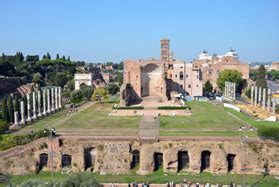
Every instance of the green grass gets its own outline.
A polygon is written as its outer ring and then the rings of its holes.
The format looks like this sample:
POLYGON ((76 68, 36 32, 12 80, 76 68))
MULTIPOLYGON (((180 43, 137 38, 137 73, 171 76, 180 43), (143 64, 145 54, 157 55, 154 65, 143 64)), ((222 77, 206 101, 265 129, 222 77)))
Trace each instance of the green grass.
POLYGON ((161 116, 160 119, 160 125, 161 129, 212 129, 235 130, 239 128, 242 124, 243 123, 239 120, 238 120, 230 115, 225 111, 215 106, 208 102, 196 102, 192 101, 194 102, 190 102, 186 103, 191 107, 192 116, 161 116))
POLYGON ((241 119, 246 122, 254 126, 255 127, 259 128, 264 127, 272 127, 279 128, 279 122, 277 121, 278 122, 262 121, 257 121, 244 114, 245 113, 238 112, 234 110, 229 108, 225 108, 226 111, 228 111, 241 119))
MULTIPOLYGON (((160 136, 203 136, 220 137, 238 137, 243 136, 243 132, 239 131, 162 131, 161 129, 160 134, 160 136)), ((257 133, 255 132, 250 132, 250 131, 246 133, 249 137, 256 137, 257 135, 257 133)))
MULTIPOLYGON (((112 109, 111 109, 113 104, 109 103, 105 103, 101 104, 97 103, 92 105, 88 108, 82 111, 77 114, 72 114, 74 115, 67 118, 65 114, 68 112, 68 109, 63 109, 65 110, 59 112, 37 121, 21 129, 18 133, 26 133, 32 131, 30 130, 36 131, 40 129, 55 127, 58 132, 63 130, 66 131, 70 131, 74 132, 74 130, 88 132, 90 135, 91 131, 90 130, 94 131, 94 129, 102 131, 102 129, 106 130, 121 129, 128 129, 135 131, 138 127, 139 121, 141 117, 136 117, 138 116, 132 117, 126 116, 124 117, 108 116, 112 109)), ((99 132, 93 132, 98 133, 99 132)))
POLYGON ((134 117, 126 116, 122 117, 114 116, 108 116, 112 109, 112 104, 107 103, 99 104, 97 103, 81 112, 77 115, 72 118, 61 125, 61 128, 86 128, 91 129, 89 128, 100 129, 121 128, 128 128, 133 129, 138 128, 139 121, 141 117, 133 116, 134 117))
MULTIPOLYGON (((223 175, 215 175, 208 173, 204 173, 196 175, 191 174, 187 173, 178 173, 173 174, 169 173, 164 173, 160 170, 148 175, 127 174, 125 175, 107 175, 91 174, 96 177, 99 182, 104 183, 116 183, 139 182, 159 183, 163 184, 167 182, 172 181, 179 183, 186 179, 187 181, 203 183, 209 182, 213 184, 220 182, 224 184, 228 184, 232 181, 238 184, 242 184, 242 175, 231 174, 223 175)), ((18 176, 12 176, 10 180, 11 184, 19 184, 29 179, 35 179, 45 181, 51 181, 51 174, 48 172, 42 172, 37 174, 18 176)), ((270 187, 279 185, 279 181, 274 178, 274 176, 267 176, 261 180, 258 186, 263 186, 270 187)), ((259 180, 262 176, 254 175, 246 175, 246 184, 253 184, 259 180)), ((54 181, 63 181, 69 175, 58 173, 54 173, 54 181)))

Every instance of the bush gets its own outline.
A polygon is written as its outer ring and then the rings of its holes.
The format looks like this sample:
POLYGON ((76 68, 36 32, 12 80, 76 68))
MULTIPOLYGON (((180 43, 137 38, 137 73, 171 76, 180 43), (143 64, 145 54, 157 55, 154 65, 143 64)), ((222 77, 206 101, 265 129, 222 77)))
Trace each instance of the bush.
POLYGON ((81 90, 76 90, 72 91, 70 95, 70 99, 72 103, 80 103, 81 102, 83 97, 82 92, 81 90))
POLYGON ((20 145, 24 145, 42 137, 45 137, 49 135, 50 131, 47 129, 43 130, 40 130, 34 133, 32 133, 25 135, 14 135, 16 136, 9 134, 5 135, 1 135, 0 138, 0 151, 1 151, 20 145), (45 131, 47 132, 44 132, 45 131))
POLYGON ((262 127, 257 130, 259 131, 257 131, 259 136, 263 138, 275 140, 273 141, 279 141, 279 128, 275 127, 262 127))
POLYGON ((98 187, 99 185, 96 179, 92 174, 88 173, 78 173, 71 175, 64 181, 63 181, 61 186, 64 187, 78 187, 76 186, 85 187, 89 186, 92 187, 98 187))
POLYGON ((145 108, 142 106, 126 106, 122 107, 118 106, 113 106, 112 109, 123 110, 141 110, 145 108))
POLYGON ((81 89, 82 95, 84 99, 85 97, 88 101, 92 96, 93 92, 93 87, 91 86, 89 86, 85 85, 87 86, 82 86, 81 89))
POLYGON ((108 97, 108 93, 107 89, 103 87, 100 87, 95 89, 93 94, 92 97, 93 100, 97 100, 97 98, 98 100, 97 95, 102 96, 103 99, 107 99, 108 97))
POLYGON ((8 126, 7 122, 6 122, 2 120, 0 120, 0 134, 3 134, 7 129, 8 131, 8 126))
POLYGON ((109 84, 107 85, 109 86, 107 86, 109 94, 114 95, 119 91, 119 86, 113 83, 109 84))
POLYGON ((158 110, 179 110, 192 109, 188 106, 162 106, 158 107, 158 110))

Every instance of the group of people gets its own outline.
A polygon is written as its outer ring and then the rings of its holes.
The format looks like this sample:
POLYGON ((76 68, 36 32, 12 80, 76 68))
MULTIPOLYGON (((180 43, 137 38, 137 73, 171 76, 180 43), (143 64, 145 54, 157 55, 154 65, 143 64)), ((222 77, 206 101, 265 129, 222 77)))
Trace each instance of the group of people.
POLYGON ((74 107, 72 108, 65 114, 67 117, 73 114, 74 113, 79 111, 79 108, 78 107, 74 107))

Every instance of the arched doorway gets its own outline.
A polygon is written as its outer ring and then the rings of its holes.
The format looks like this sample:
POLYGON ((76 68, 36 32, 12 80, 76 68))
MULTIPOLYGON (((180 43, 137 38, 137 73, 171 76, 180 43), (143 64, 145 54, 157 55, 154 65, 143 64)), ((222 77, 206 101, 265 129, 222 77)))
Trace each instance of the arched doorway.
POLYGON ((84 169, 87 170, 89 168, 93 168, 91 169, 92 171, 94 167, 95 157, 95 148, 93 147, 88 148, 84 149, 84 169))
POLYGON ((39 155, 39 168, 42 169, 42 168, 47 166, 48 160, 48 154, 44 153, 43 153, 39 155))
POLYGON ((148 64, 142 68, 141 75, 141 95, 142 97, 147 96, 159 96, 159 95, 162 91, 161 89, 163 76, 163 72, 161 70, 158 65, 154 64, 148 64))
POLYGON ((187 151, 179 151, 177 157, 178 155, 178 171, 180 171, 184 169, 188 169, 189 167, 189 156, 187 151))
POLYGON ((228 172, 231 172, 234 168, 234 160, 236 155, 234 154, 228 154, 227 157, 228 168, 228 172))
POLYGON ((62 168, 67 167, 71 167, 71 163, 72 159, 71 160, 71 155, 65 154, 63 154, 62 157, 62 165, 61 163, 62 167, 62 168))
POLYGON ((137 150, 133 150, 132 152, 132 156, 131 169, 132 169, 139 165, 140 163, 140 152, 137 150))
POLYGON ((201 172, 203 172, 205 170, 210 168, 210 158, 211 152, 206 150, 207 151, 202 151, 201 158, 201 172))
POLYGON ((154 171, 156 171, 160 169, 163 165, 163 153, 161 153, 155 152, 154 155, 154 171))

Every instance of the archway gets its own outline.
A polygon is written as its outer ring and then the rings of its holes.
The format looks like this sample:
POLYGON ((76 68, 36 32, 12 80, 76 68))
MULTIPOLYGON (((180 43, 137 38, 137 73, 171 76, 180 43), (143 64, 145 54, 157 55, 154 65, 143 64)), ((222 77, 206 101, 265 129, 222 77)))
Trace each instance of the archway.
POLYGON ((179 151, 178 154, 178 171, 180 171, 184 169, 188 169, 189 167, 189 156, 187 151, 179 151))
POLYGON ((93 168, 91 169, 92 171, 94 167, 95 155, 95 148, 93 147, 88 148, 84 149, 84 167, 86 171, 89 168, 93 168))
POLYGON ((228 168, 228 172, 232 171, 234 168, 234 160, 236 155, 234 154, 228 154, 227 157, 228 168))
POLYGON ((39 155, 39 168, 41 169, 46 166, 47 166, 48 160, 48 155, 49 154, 43 153, 39 155))
POLYGON ((163 153, 161 153, 155 152, 154 155, 154 171, 156 171, 162 167, 163 165, 163 153))
POLYGON ((142 68, 141 75, 141 96, 158 96, 160 92, 161 94, 161 90, 160 88, 162 83, 161 81, 163 77, 163 73, 157 64, 148 64, 142 68))
POLYGON ((210 168, 210 158, 211 152, 206 150, 207 151, 202 151, 201 158, 201 172, 203 172, 205 170, 210 168))
POLYGON ((71 167, 71 163, 72 159, 71 160, 71 155, 63 154, 62 157, 62 165, 61 163, 62 167, 62 168, 67 167, 71 167))
POLYGON ((134 150, 133 152, 132 150, 132 156, 131 169, 133 169, 134 168, 140 164, 140 152, 138 150, 134 150))

